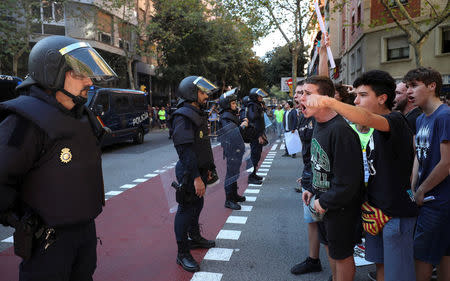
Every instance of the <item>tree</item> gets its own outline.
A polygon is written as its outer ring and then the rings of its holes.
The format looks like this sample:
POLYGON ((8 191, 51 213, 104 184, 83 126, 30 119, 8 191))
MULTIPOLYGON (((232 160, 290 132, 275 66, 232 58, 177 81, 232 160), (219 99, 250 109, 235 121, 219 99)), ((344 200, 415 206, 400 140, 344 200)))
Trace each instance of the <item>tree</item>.
MULTIPOLYGON (((278 47, 271 51, 267 53, 264 59, 265 63, 265 77, 270 88, 273 85, 279 85, 282 77, 288 77, 291 75, 292 57, 288 45, 283 45, 285 46, 278 47)), ((303 70, 304 66, 307 62, 305 56, 299 56, 297 63, 297 70, 298 76, 304 76, 303 70)), ((303 53, 303 51, 300 52, 303 53)))
POLYGON ((230 11, 234 15, 239 18, 244 18, 247 24, 253 28, 255 34, 260 36, 264 34, 264 30, 268 32, 276 28, 279 31, 286 42, 292 57, 291 76, 294 82, 296 81, 298 69, 298 57, 305 55, 301 52, 306 49, 305 43, 303 39, 307 33, 312 19, 312 14, 310 10, 309 1, 293 0, 253 0, 249 1, 245 0, 221 0, 230 11), (284 26, 287 22, 287 27, 284 26))
POLYGON ((252 37, 244 24, 236 21, 231 21, 227 14, 216 8, 207 9, 200 0, 184 0, 180 1, 172 0, 166 1, 158 0, 154 1, 155 13, 150 23, 147 27, 149 43, 157 45, 158 55, 158 74, 162 75, 161 79, 170 86, 176 86, 181 79, 189 75, 202 75, 223 87, 230 85, 236 85, 242 82, 242 77, 247 73, 254 70, 250 61, 253 54, 251 50, 252 44, 252 37))
MULTIPOLYGON (((447 19, 450 15, 450 2, 447 0, 446 6, 441 9, 438 3, 433 3, 429 0, 425 0, 426 5, 428 5, 430 9, 430 13, 428 18, 424 23, 424 25, 420 25, 417 19, 413 18, 403 5, 400 0, 379 0, 385 8, 389 18, 391 18, 402 31, 406 34, 408 42, 414 48, 416 65, 418 67, 422 65, 422 48, 429 36, 432 30, 447 19), (393 1, 395 5, 392 4, 393 1)), ((445 1, 439 1, 443 3, 445 1)))
POLYGON ((33 30, 32 25, 41 22, 40 13, 41 2, 37 0, 2 0, 0 4, 0 74, 7 70, 8 66, 12 64, 11 73, 16 76, 18 75, 18 68, 19 60, 23 54, 29 51, 30 47, 30 40, 33 30))

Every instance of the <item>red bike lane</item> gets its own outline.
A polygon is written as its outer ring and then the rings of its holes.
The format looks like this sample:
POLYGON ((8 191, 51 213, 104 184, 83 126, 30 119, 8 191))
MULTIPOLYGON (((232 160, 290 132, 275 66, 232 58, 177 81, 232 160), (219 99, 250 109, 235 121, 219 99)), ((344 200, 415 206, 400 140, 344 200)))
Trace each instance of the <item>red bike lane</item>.
MULTIPOLYGON (((150 280, 167 281, 179 281, 190 280, 193 274, 185 271, 175 262, 177 249, 173 227, 176 205, 174 198, 174 191, 170 184, 174 178, 174 167, 151 179, 108 200, 101 215, 96 219, 97 235, 101 241, 97 245, 98 260, 94 280, 101 281, 146 281, 150 280)), ((226 164, 222 157, 222 148, 218 146, 213 149, 216 166, 221 182, 213 187, 208 188, 205 197, 205 203, 200 218, 202 234, 205 238, 214 239, 232 211, 223 207, 225 197, 223 185, 226 168, 226 164)), ((13 249, 10 248, 0 253, 0 268, 1 280, 9 281, 18 280, 18 266, 21 260, 14 255, 13 249)), ((247 175, 244 162, 241 167, 241 176, 238 181, 240 195, 247 187, 247 175)), ((192 250, 193 257, 200 262, 206 253, 206 249, 192 250)), ((264 159, 270 147, 266 146, 260 159, 264 159)))

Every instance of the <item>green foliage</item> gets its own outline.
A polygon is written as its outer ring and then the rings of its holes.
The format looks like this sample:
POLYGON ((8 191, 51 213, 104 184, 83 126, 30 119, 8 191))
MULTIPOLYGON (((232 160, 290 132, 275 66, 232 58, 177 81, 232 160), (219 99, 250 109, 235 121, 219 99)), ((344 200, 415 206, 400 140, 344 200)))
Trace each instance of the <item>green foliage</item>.
MULTIPOLYGON (((281 77, 290 77, 292 70, 292 56, 288 45, 275 48, 273 51, 267 53, 265 57, 265 74, 266 80, 269 86, 276 85, 280 85, 281 77)), ((304 65, 308 62, 304 55, 299 55, 297 62, 297 76, 303 76, 304 65)), ((303 54, 304 50, 299 53, 303 54)))
POLYGON ((270 92, 271 96, 276 97, 279 102, 283 100, 288 100, 289 98, 289 93, 287 92, 282 92, 279 86, 274 85, 270 88, 270 92))
POLYGON ((158 74, 162 75, 162 80, 175 86, 182 79, 189 75, 202 75, 222 86, 239 84, 242 77, 255 70, 249 60, 253 55, 251 50, 252 44, 252 34, 244 24, 234 21, 225 14, 221 17, 211 17, 219 10, 208 11, 200 1, 196 0, 158 0, 153 2, 156 12, 147 28, 149 39, 148 44, 156 44, 159 56, 158 74))

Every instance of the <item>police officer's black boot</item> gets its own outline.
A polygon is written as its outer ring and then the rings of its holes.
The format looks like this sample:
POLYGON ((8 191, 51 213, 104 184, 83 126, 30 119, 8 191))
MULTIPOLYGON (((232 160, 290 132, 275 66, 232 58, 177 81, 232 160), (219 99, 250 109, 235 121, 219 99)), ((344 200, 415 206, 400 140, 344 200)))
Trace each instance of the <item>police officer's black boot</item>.
POLYGON ((258 177, 254 171, 253 173, 251 173, 248 177, 248 183, 251 184, 258 184, 258 185, 262 184, 262 178, 258 177))
POLYGON ((241 208, 241 206, 240 205, 236 203, 234 198, 233 193, 229 193, 231 194, 226 194, 226 198, 225 205, 223 205, 227 208, 235 210, 240 210, 241 208))
POLYGON ((246 197, 244 196, 240 196, 237 192, 238 188, 237 183, 236 181, 233 185, 233 190, 232 188, 234 200, 236 202, 244 202, 246 201, 246 197))
POLYGON ((178 252, 176 262, 183 267, 183 269, 189 272, 196 272, 200 270, 199 264, 198 264, 192 256, 189 251, 188 245, 185 243, 177 241, 178 247, 178 252))
POLYGON ((208 249, 214 247, 215 247, 215 241, 213 240, 208 240, 204 238, 199 234, 189 234, 190 239, 188 240, 190 248, 191 249, 201 248, 208 249))

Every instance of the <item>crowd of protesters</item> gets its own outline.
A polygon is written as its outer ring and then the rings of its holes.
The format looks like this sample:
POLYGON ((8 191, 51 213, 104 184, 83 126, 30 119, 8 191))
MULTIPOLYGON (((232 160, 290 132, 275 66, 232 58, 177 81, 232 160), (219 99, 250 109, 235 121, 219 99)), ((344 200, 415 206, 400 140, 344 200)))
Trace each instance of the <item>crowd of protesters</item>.
MULTIPOLYGON (((405 281, 430 281, 436 268, 438 280, 450 280, 450 144, 450 108, 439 99, 443 81, 440 73, 432 69, 423 67, 410 70, 398 84, 388 72, 377 70, 368 71, 356 79, 352 85, 334 85, 328 76, 327 54, 324 46, 319 51, 319 76, 312 76, 296 86, 294 100, 298 119, 295 124, 301 139, 304 168, 301 176, 298 180, 304 206, 304 220, 308 227, 309 255, 304 261, 294 265, 290 272, 294 274, 303 274, 322 270, 319 254, 320 243, 326 248, 332 275, 329 280, 340 281, 353 280, 355 273, 355 265, 353 256, 354 246, 365 239, 365 259, 376 264, 376 272, 369 272, 370 280, 405 281)), ((293 128, 294 122, 284 117, 281 124, 275 123, 286 132, 293 128)), ((284 115, 289 116, 293 106, 288 101, 284 115)), ((281 115, 278 107, 274 116, 281 115)))

